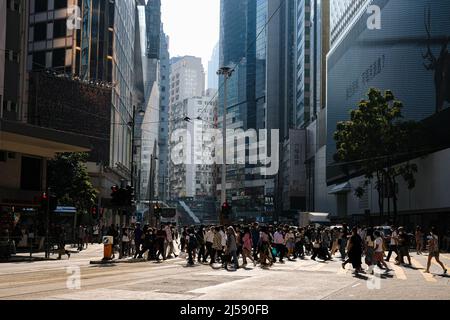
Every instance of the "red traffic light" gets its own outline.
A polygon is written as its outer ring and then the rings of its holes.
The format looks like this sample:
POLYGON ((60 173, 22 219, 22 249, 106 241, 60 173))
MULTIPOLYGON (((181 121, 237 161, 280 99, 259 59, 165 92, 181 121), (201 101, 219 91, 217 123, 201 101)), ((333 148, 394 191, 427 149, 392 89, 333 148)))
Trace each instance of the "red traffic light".
POLYGON ((48 200, 48 196, 46 192, 45 191, 42 195, 41 199, 44 200, 48 200))

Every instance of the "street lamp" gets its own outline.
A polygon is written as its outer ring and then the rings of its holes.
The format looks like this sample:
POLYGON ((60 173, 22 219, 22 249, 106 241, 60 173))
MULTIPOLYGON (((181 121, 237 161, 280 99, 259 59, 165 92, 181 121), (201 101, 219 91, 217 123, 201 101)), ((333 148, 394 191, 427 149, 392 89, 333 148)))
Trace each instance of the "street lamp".
POLYGON ((149 215, 150 215, 149 219, 151 219, 154 215, 154 207, 152 204, 154 193, 153 186, 154 188, 154 172, 153 174, 154 168, 154 164, 153 164, 155 160, 158 160, 158 157, 157 157, 152 154, 151 154, 149 178, 149 184, 148 188, 149 192, 149 215))
POLYGON ((227 67, 222 67, 217 71, 217 75, 224 75, 224 97, 223 120, 223 126, 222 130, 223 142, 222 177, 221 182, 221 205, 227 204, 226 193, 226 144, 227 140, 226 133, 226 128, 227 100, 227 83, 228 79, 233 75, 234 69, 227 67))
MULTIPOLYGON (((132 119, 128 124, 131 128, 132 129, 131 140, 131 163, 130 167, 131 171, 131 176, 130 178, 131 186, 134 187, 134 156, 135 152, 134 148, 135 140, 135 132, 136 112, 136 107, 134 104, 133 107, 132 119)), ((139 116, 143 117, 145 115, 145 111, 141 108, 138 112, 139 116)))

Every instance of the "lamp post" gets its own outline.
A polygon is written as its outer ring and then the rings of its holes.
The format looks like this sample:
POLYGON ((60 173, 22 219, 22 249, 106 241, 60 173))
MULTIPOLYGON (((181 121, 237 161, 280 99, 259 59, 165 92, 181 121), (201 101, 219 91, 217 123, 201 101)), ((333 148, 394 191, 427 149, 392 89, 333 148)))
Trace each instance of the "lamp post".
MULTIPOLYGON (((130 182, 132 187, 134 187, 134 177, 135 179, 134 169, 135 139, 135 132, 136 112, 136 107, 134 104, 133 107, 132 119, 128 124, 131 128, 132 132, 131 133, 131 161, 130 165, 131 173, 130 182)), ((145 111, 141 108, 138 112, 138 113, 142 118, 145 114, 145 111)))
POLYGON ((234 70, 229 67, 222 67, 217 71, 217 75, 224 75, 224 96, 223 119, 223 123, 222 127, 223 133, 222 132, 223 140, 223 151, 222 168, 221 189, 221 206, 227 202, 226 193, 226 147, 227 137, 226 133, 227 127, 226 123, 227 107, 227 81, 231 76, 234 70))
MULTIPOLYGON (((153 174, 154 168, 154 164, 153 164, 155 160, 158 160, 158 158, 152 154, 151 153, 150 162, 149 182, 148 190, 149 188, 149 218, 150 222, 151 220, 154 216, 154 207, 152 202, 153 200, 154 192, 153 188, 154 186, 154 172, 153 174)), ((156 219, 155 221, 155 228, 156 226, 156 219)))

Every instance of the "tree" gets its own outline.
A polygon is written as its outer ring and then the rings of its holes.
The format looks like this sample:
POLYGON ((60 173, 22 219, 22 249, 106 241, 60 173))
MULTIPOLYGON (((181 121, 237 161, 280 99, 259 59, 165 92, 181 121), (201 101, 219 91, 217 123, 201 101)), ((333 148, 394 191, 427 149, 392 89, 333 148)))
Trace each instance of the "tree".
MULTIPOLYGON (((339 122, 334 136, 337 150, 334 156, 335 161, 342 164, 343 171, 348 175, 350 171, 361 172, 365 178, 363 187, 367 187, 375 177, 375 186, 378 192, 378 202, 381 218, 384 214, 384 198, 393 199, 394 223, 397 216, 397 181, 400 176, 407 182, 409 190, 415 187, 415 175, 418 171, 417 166, 408 161, 420 145, 420 136, 421 126, 415 121, 401 121, 403 104, 395 98, 391 91, 387 91, 383 94, 379 90, 372 88, 368 94, 368 100, 362 100, 356 109, 351 111, 349 121, 339 122)), ((362 197, 365 192, 365 188, 359 186, 355 191, 356 197, 362 197)))
POLYGON ((65 153, 63 154, 58 154, 53 160, 49 161, 48 168, 48 183, 54 193, 60 201, 67 205, 72 205, 82 212, 89 212, 90 208, 95 205, 98 192, 93 186, 90 181, 86 166, 86 162, 88 157, 87 153, 65 153))

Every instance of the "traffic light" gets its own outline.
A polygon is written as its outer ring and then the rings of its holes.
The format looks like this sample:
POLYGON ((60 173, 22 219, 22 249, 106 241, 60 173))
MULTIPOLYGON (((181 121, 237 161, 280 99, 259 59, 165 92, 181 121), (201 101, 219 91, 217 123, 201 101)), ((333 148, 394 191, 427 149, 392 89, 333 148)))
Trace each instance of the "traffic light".
POLYGON ((97 220, 98 218, 98 214, 99 212, 98 207, 99 206, 95 205, 91 207, 91 213, 94 220, 97 220))
POLYGON ((111 204, 118 206, 120 205, 119 194, 120 189, 117 185, 113 185, 111 188, 112 191, 111 196, 111 204))
POLYGON ((134 200, 135 195, 134 191, 134 187, 130 186, 127 186, 126 189, 126 206, 133 206, 135 198, 134 200))
POLYGON ((49 198, 47 193, 45 192, 43 192, 41 196, 40 203, 41 209, 46 212, 48 208, 49 202, 49 198))
POLYGON ((230 217, 232 211, 232 207, 226 202, 224 204, 223 202, 222 209, 222 216, 225 218, 229 218, 229 215, 230 217))
POLYGON ((46 193, 48 192, 43 192, 40 199, 41 209, 46 212, 47 210, 51 212, 55 211, 57 208, 57 197, 53 195, 46 193))
POLYGON ((161 218, 162 209, 161 208, 159 205, 160 204, 155 204, 154 209, 154 213, 155 217, 160 218, 161 218))
POLYGON ((50 212, 54 212, 57 208, 58 203, 57 198, 56 196, 52 195, 50 195, 49 200, 49 208, 50 212))

